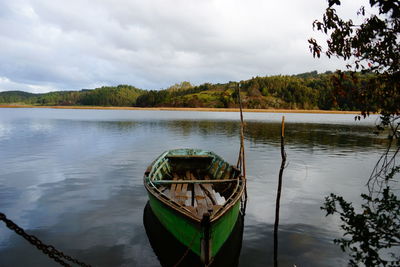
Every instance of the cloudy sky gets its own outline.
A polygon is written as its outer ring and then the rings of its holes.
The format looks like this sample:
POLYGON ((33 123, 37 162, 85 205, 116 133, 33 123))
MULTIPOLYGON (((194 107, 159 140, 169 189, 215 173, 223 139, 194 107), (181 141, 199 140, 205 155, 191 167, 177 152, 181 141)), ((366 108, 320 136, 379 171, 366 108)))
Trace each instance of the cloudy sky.
MULTIPOLYGON (((342 62, 325 58, 314 59, 308 49, 307 38, 322 36, 312 30, 312 20, 321 17, 326 5, 326 0, 125 0, 70 0, 66 1, 44 0, 0 0, 0 91, 21 90, 38 93, 59 90, 77 90, 108 85, 128 84, 145 89, 161 89, 182 81, 189 81, 193 84, 211 83, 243 80, 253 77, 280 74, 293 74, 316 70, 322 72, 345 67, 342 62)), ((341 12, 347 16, 352 16, 360 5, 369 3, 361 0, 346 0, 341 12)))

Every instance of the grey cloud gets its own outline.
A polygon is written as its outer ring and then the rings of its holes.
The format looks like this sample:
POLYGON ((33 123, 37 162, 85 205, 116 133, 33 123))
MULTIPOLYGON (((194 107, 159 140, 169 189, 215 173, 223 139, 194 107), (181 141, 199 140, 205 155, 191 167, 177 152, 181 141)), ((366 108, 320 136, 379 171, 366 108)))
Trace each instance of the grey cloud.
POLYGON ((247 0, 206 0, 202 1, 186 0, 167 1, 163 0, 135 1, 127 0, 105 1, 86 1, 16 0, 0 3, 0 91, 7 90, 11 87, 24 88, 28 91, 78 89, 102 85, 131 84, 144 89, 159 89, 184 80, 197 84, 208 82, 224 82, 251 78, 258 75, 291 74, 314 70, 324 71, 344 67, 343 63, 334 60, 314 59, 308 51, 307 39, 315 34, 311 28, 312 21, 322 15, 326 2, 317 0, 287 1, 247 0))

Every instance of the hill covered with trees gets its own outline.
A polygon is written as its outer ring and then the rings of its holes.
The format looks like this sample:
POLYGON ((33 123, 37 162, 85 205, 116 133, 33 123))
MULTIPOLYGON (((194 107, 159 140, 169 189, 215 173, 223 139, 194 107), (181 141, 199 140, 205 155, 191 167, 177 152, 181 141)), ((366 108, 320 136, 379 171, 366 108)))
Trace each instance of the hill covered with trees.
POLYGON ((145 91, 129 85, 119 85, 115 87, 104 87, 93 89, 84 89, 80 91, 57 91, 40 94, 36 94, 19 91, 10 91, 0 92, 0 103, 7 104, 18 104, 41 105, 46 105, 50 106, 55 105, 82 105, 105 106, 134 106, 136 102, 137 97, 145 93, 145 91))
MULTIPOLYGON (((52 105, 81 105, 104 106, 168 107, 195 107, 218 108, 233 108, 238 107, 237 100, 237 93, 238 82, 230 82, 222 84, 216 84, 206 83, 195 87, 188 82, 183 82, 162 90, 144 90, 128 85, 119 85, 115 87, 104 87, 93 89, 86 89, 79 91, 58 91, 41 94, 35 94, 18 91, 12 91, 0 92, 0 103, 7 104, 52 105)), ((339 75, 331 72, 318 74, 316 71, 295 75, 284 75, 257 77, 240 82, 243 107, 248 108, 269 109, 267 108, 341 110, 360 110, 359 103, 352 94, 340 94, 334 85, 340 80, 341 87, 347 87, 347 91, 356 90, 363 86, 368 80, 372 78, 374 74, 364 74, 358 73, 354 76, 339 75)))

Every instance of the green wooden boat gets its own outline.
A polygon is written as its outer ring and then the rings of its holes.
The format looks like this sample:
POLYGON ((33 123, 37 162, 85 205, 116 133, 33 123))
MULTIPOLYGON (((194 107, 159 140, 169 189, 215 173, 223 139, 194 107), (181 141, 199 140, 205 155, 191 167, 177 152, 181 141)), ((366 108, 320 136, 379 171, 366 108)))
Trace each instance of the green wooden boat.
POLYGON ((179 241, 199 256, 205 264, 210 263, 230 235, 239 215, 245 183, 244 179, 239 170, 225 161, 213 152, 196 149, 177 149, 167 151, 160 155, 147 169, 144 176, 144 184, 148 192, 150 205, 154 213, 166 229, 179 241))

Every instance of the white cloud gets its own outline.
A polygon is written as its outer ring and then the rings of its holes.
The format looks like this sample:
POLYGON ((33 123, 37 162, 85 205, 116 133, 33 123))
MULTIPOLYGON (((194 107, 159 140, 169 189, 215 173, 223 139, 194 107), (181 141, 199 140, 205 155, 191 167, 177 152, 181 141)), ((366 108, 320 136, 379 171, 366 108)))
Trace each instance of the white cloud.
POLYGON ((50 85, 44 85, 46 84, 39 85, 15 82, 5 77, 0 77, 0 88, 7 88, 7 90, 14 91, 18 90, 21 91, 25 91, 35 93, 40 93, 44 92, 55 91, 56 89, 50 85))
MULTIPOLYGON (((292 74, 315 70, 322 71, 341 68, 345 65, 339 61, 324 59, 313 59, 308 50, 307 38, 319 35, 312 31, 311 23, 314 19, 320 18, 327 4, 320 0, 282 1, 263 0, 205 0, 201 1, 187 0, 149 0, 145 1, 133 0, 95 1, 71 0, 67 1, 35 0, 15 0, 0 3, 0 76, 9 81, 0 80, 0 91, 18 89, 29 91, 41 91, 89 88, 99 85, 131 84, 144 89, 154 89, 163 88, 180 81, 187 80, 195 84, 246 79, 251 77, 278 74, 292 74)), ((342 7, 345 14, 352 14, 359 5, 367 1, 352 1, 351 5, 342 7)))

